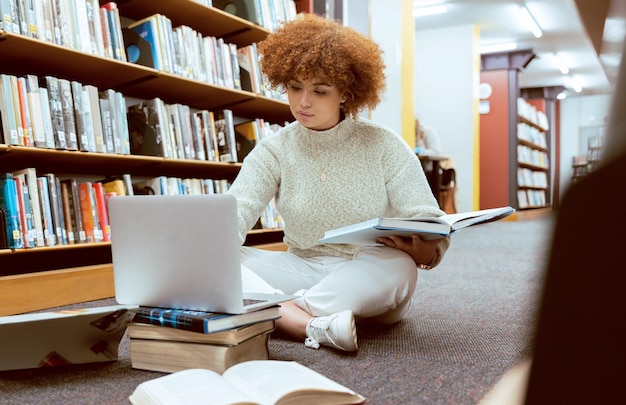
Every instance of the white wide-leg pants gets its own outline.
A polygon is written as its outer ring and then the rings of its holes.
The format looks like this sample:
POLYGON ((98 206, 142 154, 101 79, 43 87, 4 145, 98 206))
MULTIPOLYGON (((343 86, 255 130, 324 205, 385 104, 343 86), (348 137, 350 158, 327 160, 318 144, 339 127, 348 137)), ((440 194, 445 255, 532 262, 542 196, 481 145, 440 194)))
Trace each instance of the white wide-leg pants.
POLYGON ((295 303, 313 316, 323 316, 351 309, 358 322, 390 324, 400 321, 407 310, 416 285, 418 271, 414 262, 407 254, 399 250, 387 247, 364 247, 351 259, 327 257, 302 258, 288 252, 263 250, 250 247, 242 246, 242 272, 243 288, 245 292, 283 293, 297 295, 295 303))

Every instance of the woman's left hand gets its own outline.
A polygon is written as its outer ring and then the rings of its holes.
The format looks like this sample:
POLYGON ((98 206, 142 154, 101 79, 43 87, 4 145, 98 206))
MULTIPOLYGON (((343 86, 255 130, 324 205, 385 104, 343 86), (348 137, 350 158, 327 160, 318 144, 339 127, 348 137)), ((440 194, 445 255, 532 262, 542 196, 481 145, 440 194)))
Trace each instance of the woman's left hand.
POLYGON ((398 249, 404 251, 412 257, 416 265, 429 265, 434 258, 438 243, 446 239, 422 240, 419 235, 415 234, 410 236, 405 236, 391 235, 387 237, 379 237, 376 241, 386 246, 398 249))

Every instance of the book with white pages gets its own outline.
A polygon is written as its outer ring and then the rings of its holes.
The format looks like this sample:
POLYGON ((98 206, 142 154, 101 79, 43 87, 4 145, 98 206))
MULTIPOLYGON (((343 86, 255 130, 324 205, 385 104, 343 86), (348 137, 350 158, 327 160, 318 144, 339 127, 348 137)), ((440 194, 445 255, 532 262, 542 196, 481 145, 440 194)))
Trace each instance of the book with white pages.
POLYGON ((448 237, 459 230, 466 227, 500 220, 514 213, 515 209, 509 206, 461 213, 449 214, 437 217, 393 218, 381 217, 327 231, 319 243, 340 244, 379 245, 376 241, 377 238, 391 235, 406 236, 418 234, 424 239, 428 240, 448 237))

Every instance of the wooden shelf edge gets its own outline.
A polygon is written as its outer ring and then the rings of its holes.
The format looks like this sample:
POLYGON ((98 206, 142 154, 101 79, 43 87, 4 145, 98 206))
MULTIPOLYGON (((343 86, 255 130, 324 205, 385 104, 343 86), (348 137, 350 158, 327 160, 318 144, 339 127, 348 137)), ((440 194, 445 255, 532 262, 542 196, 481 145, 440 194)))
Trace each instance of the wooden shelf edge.
POLYGON ((96 265, 26 274, 0 277, 0 316, 11 315, 101 299, 114 297, 113 270, 112 264, 96 265))

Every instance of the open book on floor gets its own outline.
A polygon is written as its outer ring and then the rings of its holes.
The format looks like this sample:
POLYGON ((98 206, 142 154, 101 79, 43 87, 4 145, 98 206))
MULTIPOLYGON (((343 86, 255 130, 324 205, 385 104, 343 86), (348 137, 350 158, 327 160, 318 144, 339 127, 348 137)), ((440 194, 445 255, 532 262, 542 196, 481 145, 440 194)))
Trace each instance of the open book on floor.
POLYGON ((259 361, 249 361, 232 366, 221 375, 206 369, 190 369, 171 374, 141 383, 129 397, 131 404, 162 405, 183 403, 188 405, 205 404, 209 398, 212 405, 241 404, 281 405, 286 404, 306 405, 311 404, 319 405, 336 404, 360 404, 365 402, 365 398, 344 386, 296 362, 271 360, 261 360, 259 361))
POLYGON ((450 214, 437 217, 395 218, 376 218, 359 223, 326 231, 324 237, 320 239, 320 243, 356 244, 363 245, 377 245, 376 241, 377 237, 393 235, 407 236, 418 233, 423 239, 434 239, 447 237, 459 230, 466 227, 499 220, 504 218, 515 212, 514 208, 507 206, 469 212, 450 214))

